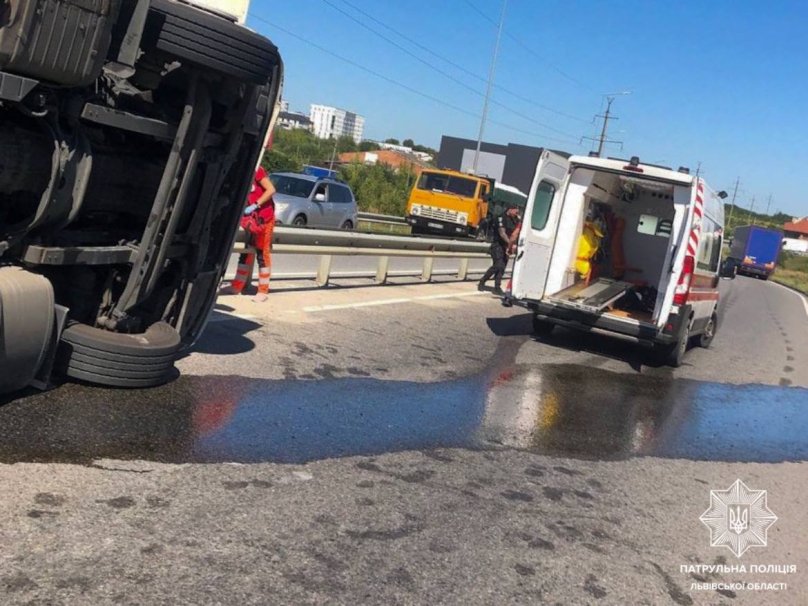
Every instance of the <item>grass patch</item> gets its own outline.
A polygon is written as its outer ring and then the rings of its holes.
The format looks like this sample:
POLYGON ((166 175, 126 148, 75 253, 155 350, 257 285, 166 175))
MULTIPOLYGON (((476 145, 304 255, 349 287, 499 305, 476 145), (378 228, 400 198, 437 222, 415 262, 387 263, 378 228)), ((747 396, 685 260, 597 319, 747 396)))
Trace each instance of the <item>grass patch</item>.
POLYGON ((798 290, 808 295, 808 272, 785 269, 777 269, 772 278, 774 281, 798 290))
POLYGON ((394 235, 411 235, 411 229, 409 225, 389 224, 383 224, 364 221, 360 219, 357 226, 357 230, 361 232, 394 235))
POLYGON ((781 254, 779 265, 785 270, 801 272, 808 274, 808 255, 785 254, 781 254))

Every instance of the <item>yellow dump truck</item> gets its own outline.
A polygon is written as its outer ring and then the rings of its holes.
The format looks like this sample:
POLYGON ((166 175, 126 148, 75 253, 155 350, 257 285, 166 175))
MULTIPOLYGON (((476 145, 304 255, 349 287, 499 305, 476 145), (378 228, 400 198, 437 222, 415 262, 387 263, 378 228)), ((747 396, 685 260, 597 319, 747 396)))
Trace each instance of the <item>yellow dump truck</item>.
POLYGON ((406 220, 412 227, 412 232, 416 234, 430 234, 460 236, 475 235, 481 222, 487 217, 489 196, 493 186, 490 179, 451 170, 424 170, 410 193, 406 211, 406 220))

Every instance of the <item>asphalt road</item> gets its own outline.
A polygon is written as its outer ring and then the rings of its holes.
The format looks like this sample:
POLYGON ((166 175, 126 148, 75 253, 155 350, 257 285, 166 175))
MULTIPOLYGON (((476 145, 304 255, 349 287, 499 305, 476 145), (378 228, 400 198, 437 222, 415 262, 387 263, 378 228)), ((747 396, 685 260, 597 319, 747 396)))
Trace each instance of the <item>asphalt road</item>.
POLYGON ((0 542, 0 593, 7 604, 469 604, 804 604, 808 595, 808 515, 805 492, 808 452, 808 309, 798 296, 774 284, 742 278, 722 283, 724 316, 711 350, 693 349, 680 369, 660 368, 649 353, 628 344, 560 330, 542 343, 530 337, 528 315, 459 283, 366 288, 363 281, 345 281, 326 291, 284 281, 264 306, 243 297, 224 297, 197 351, 179 363, 183 376, 167 386, 147 391, 115 391, 68 384, 48 393, 23 395, 0 406, 0 542), (737 479, 768 494, 768 506, 779 518, 768 531, 768 546, 751 548, 740 560, 726 548, 711 547, 708 530, 698 519, 710 504, 710 491, 727 489, 737 479), (796 566, 795 573, 749 572, 752 564, 796 566), (755 590, 722 584, 741 582, 786 583, 786 588, 755 590), (748 571, 719 569, 744 564, 748 571))

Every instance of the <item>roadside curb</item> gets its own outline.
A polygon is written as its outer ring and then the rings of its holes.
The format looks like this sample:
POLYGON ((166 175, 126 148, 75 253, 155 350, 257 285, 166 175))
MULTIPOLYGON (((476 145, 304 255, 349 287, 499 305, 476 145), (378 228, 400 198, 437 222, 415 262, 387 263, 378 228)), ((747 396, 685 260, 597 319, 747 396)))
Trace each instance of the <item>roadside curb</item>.
POLYGON ((803 307, 807 317, 808 317, 808 296, 804 293, 792 287, 788 286, 776 281, 773 281, 774 284, 780 287, 793 293, 799 297, 803 305, 803 307))
POLYGON ((804 297, 808 297, 808 291, 804 291, 790 285, 782 282, 773 277, 772 280, 775 283, 796 293, 801 295, 804 297))

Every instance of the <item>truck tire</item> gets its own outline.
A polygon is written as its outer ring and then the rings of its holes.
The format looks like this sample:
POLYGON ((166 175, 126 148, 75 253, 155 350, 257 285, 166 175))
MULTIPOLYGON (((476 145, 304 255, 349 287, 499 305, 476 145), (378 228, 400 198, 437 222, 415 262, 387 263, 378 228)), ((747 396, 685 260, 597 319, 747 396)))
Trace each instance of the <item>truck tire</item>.
POLYGON ((0 272, 0 394, 25 388, 37 375, 54 338, 55 313, 54 308, 55 299, 51 283, 45 278, 17 267, 1 267, 0 272))
POLYGON ((163 384, 174 377, 174 363, 181 347, 180 336, 174 328, 164 322, 158 322, 141 334, 125 334, 111 332, 77 323, 67 327, 62 334, 57 368, 69 377, 87 382, 115 387, 149 387, 163 384))
POLYGON ((153 48, 181 59, 235 78, 257 84, 265 84, 280 61, 277 49, 269 40, 247 28, 197 8, 172 0, 152 0, 142 44, 145 49, 153 48))

